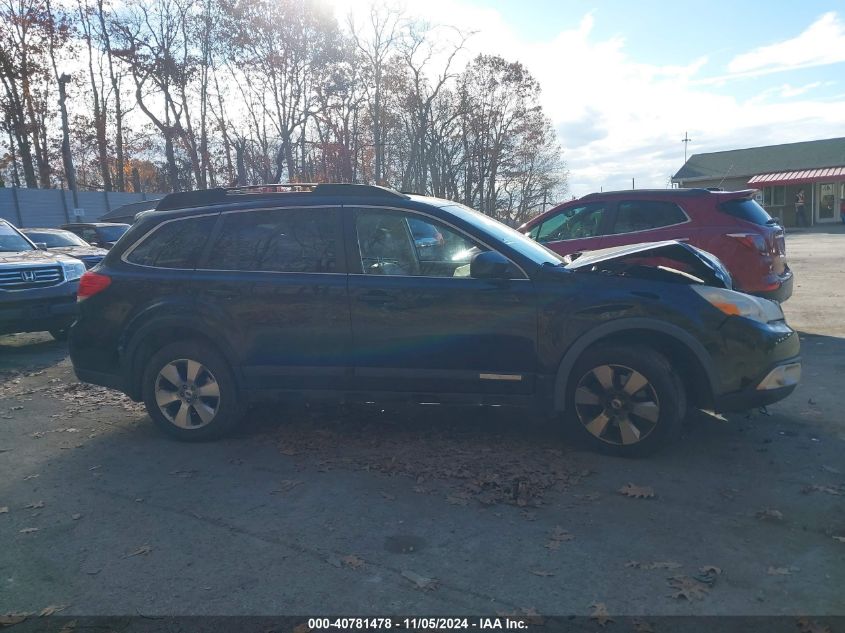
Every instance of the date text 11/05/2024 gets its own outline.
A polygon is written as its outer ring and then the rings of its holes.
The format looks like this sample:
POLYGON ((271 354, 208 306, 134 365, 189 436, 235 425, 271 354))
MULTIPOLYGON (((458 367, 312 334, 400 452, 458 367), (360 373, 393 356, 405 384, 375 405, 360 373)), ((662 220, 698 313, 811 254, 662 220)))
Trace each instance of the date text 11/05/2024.
POLYGON ((425 617, 401 618, 356 617, 354 618, 310 618, 307 622, 307 630, 315 631, 322 630, 388 630, 392 629, 419 630, 523 630, 528 628, 527 619, 495 617, 461 618, 425 617))

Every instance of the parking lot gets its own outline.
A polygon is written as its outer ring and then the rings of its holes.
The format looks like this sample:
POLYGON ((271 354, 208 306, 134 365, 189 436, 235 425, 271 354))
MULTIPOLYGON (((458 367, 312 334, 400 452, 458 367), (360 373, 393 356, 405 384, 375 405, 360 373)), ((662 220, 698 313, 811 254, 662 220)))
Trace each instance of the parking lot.
POLYGON ((802 333, 803 382, 790 398, 765 410, 721 419, 704 413, 693 414, 681 443, 648 460, 623 460, 577 451, 563 443, 553 423, 504 409, 468 410, 433 407, 394 409, 285 406, 254 410, 238 436, 214 443, 180 444, 158 433, 139 406, 117 394, 76 383, 63 346, 45 335, 0 336, 0 543, 0 612, 38 612, 53 605, 62 615, 273 614, 592 614, 600 603, 613 615, 701 614, 823 616, 845 615, 845 426, 841 397, 845 367, 845 232, 837 229, 790 234, 787 245, 797 287, 785 310, 791 325, 802 333))

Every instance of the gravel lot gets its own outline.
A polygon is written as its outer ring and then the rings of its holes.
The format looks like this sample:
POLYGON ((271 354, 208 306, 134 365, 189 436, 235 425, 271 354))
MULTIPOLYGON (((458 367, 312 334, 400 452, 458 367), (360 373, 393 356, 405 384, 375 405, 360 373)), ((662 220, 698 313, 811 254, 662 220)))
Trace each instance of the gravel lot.
POLYGON ((787 248, 798 279, 795 294, 785 308, 791 324, 802 332, 805 380, 792 397, 762 412, 719 419, 697 413, 680 445, 648 460, 622 460, 571 450, 548 423, 501 409, 474 411, 425 407, 398 410, 279 407, 255 411, 238 437, 201 445, 178 444, 158 434, 139 406, 114 393, 76 383, 62 346, 43 335, 0 336, 0 614, 63 607, 61 615, 284 614, 592 614, 600 602, 614 615, 726 614, 790 616, 791 631, 798 617, 809 615, 823 625, 826 617, 845 614, 845 422, 840 397, 845 369, 845 233, 835 230, 789 235, 787 248), (627 484, 652 490, 653 497, 635 498, 618 492, 627 484))

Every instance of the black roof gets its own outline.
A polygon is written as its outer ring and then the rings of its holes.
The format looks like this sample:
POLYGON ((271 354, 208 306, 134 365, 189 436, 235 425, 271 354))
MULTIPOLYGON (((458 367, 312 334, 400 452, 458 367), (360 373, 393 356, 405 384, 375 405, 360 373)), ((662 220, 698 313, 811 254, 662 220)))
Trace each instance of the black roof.
POLYGON ((139 212, 155 209, 160 200, 158 198, 125 204, 115 208, 101 216, 99 221, 106 222, 131 223, 139 212))
POLYGON ((59 227, 61 229, 68 227, 89 227, 93 228, 114 226, 119 225, 125 225, 128 223, 108 222, 78 222, 74 223, 66 223, 59 227))

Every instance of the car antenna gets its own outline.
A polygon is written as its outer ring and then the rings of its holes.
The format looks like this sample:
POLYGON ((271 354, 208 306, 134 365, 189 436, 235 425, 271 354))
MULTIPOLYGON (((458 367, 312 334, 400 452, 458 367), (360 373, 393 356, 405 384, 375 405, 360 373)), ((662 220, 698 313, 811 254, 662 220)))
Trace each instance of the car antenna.
POLYGON ((719 182, 717 186, 720 190, 722 184, 732 170, 735 164, 731 164, 720 181, 719 182))

